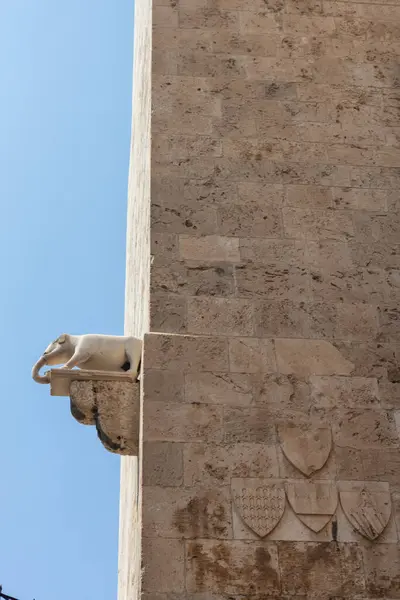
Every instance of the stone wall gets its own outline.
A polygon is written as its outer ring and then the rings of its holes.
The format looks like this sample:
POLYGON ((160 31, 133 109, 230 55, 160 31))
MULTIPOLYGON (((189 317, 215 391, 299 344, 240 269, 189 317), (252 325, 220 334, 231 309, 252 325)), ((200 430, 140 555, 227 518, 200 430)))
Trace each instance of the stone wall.
MULTIPOLYGON (((125 314, 125 334, 142 337, 149 327, 150 251, 150 129, 151 107, 151 5, 147 0, 135 0, 135 39, 133 77, 132 132, 128 190, 126 273, 125 314)), ((118 566, 118 600, 131 600, 140 596, 140 566, 141 548, 140 467, 138 457, 121 457, 120 494, 119 553, 118 566)))
POLYGON ((150 332, 145 341, 143 427, 143 593, 146 600, 204 600, 280 598, 400 599, 397 511, 400 505, 399 412, 399 309, 400 223, 399 210, 400 158, 398 132, 399 96, 400 5, 396 1, 276 0, 155 0, 153 8, 151 155, 151 253, 150 332))

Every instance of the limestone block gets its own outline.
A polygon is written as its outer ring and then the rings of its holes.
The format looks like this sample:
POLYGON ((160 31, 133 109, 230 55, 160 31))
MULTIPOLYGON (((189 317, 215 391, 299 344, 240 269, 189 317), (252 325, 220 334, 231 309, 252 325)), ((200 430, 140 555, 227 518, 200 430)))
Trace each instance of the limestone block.
POLYGON ((334 336, 336 339, 361 341, 374 339, 377 335, 378 331, 378 311, 376 307, 368 304, 357 302, 352 303, 339 303, 336 307, 336 326, 334 336))
POLYGON ((151 286, 153 294, 163 294, 167 293, 180 296, 231 296, 234 291, 234 284, 233 269, 231 265, 225 263, 213 264, 204 264, 204 262, 188 263, 180 260, 179 262, 171 263, 167 266, 156 267, 152 269, 151 286))
POLYGON ((220 222, 220 230, 224 235, 256 237, 279 237, 282 233, 282 218, 279 208, 266 205, 263 203, 254 201, 249 204, 233 204, 230 206, 223 206, 218 210, 218 214, 220 222))
POLYGON ((221 10, 217 8, 192 8, 185 5, 179 12, 179 19, 180 27, 191 29, 201 28, 202 29, 231 29, 235 31, 239 29, 238 13, 233 11, 221 10))
POLYGON ((151 237, 151 255, 154 257, 152 265, 153 267, 168 264, 172 261, 176 261, 179 257, 178 242, 178 235, 168 233, 152 232, 151 237))
POLYGON ((242 442, 255 443, 263 443, 269 445, 273 444, 276 439, 276 435, 275 426, 271 418, 271 414, 268 410, 253 408, 243 408, 236 407, 232 408, 225 408, 223 416, 223 439, 226 444, 242 442))
MULTIPOLYGON (((152 203, 151 213, 152 231, 162 233, 167 229, 169 233, 184 234, 191 232, 198 234, 208 235, 216 233, 217 227, 217 217, 216 212, 213 208, 206 209, 185 204, 177 204, 175 199, 172 205, 168 202, 165 198, 163 204, 152 203)), ((192 123, 188 123, 188 129, 192 128, 192 123)))
POLYGON ((361 411, 357 410, 342 410, 339 418, 333 421, 333 432, 335 443, 339 446, 348 446, 357 449, 363 449, 374 448, 378 449, 391 448, 397 448, 399 443, 396 429, 394 419, 390 414, 384 411, 365 409, 361 411))
POLYGON ((276 363, 274 345, 273 340, 254 338, 230 338, 228 342, 229 344, 229 351, 230 371, 241 373, 256 373, 260 372, 269 373, 276 371, 276 363))
POLYGON ((279 560, 283 593, 292 595, 296 594, 311 597, 325 598, 338 596, 348 598, 355 597, 359 593, 361 598, 365 591, 365 587, 362 558, 360 549, 356 545, 338 544, 333 542, 329 543, 279 542, 279 560))
POLYGON ((311 406, 309 387, 307 383, 292 376, 272 374, 253 375, 255 381, 254 402, 256 406, 268 408, 274 416, 284 418, 294 414, 294 413, 306 415, 311 406))
POLYGON ((184 373, 180 370, 168 370, 154 369, 148 368, 144 374, 144 384, 143 388, 145 401, 147 401, 147 398, 152 401, 156 400, 174 403, 184 402, 184 373))
POLYGON ((302 375, 348 375, 352 372, 354 365, 343 357, 340 353, 331 343, 321 340, 317 340, 275 339, 275 345, 278 367, 280 373, 302 375))
POLYGON ((180 336, 163 334, 146 334, 144 342, 144 359, 145 369, 153 368, 154 369, 186 371, 201 371, 214 370, 229 371, 227 342, 225 338, 210 337, 180 336))
POLYGON ((150 441, 178 442, 201 441, 217 442, 222 440, 223 433, 222 428, 222 417, 223 411, 222 407, 208 404, 176 404, 160 401, 149 401, 144 405, 143 426, 143 435, 145 440, 150 441))
POLYGON ((143 444, 143 486, 161 486, 170 487, 182 485, 183 479, 183 449, 182 444, 169 442, 149 442, 145 441, 143 444))
POLYGON ((142 561, 145 566, 143 574, 142 586, 143 592, 180 593, 184 592, 185 588, 184 563, 185 552, 183 540, 160 538, 152 538, 144 537, 142 540, 142 561))
POLYGON ((255 304, 255 334, 264 337, 307 337, 309 330, 309 320, 307 307, 305 303, 286 300, 257 300, 255 304))
POLYGON ((289 264, 300 264, 304 263, 304 251, 305 245, 302 240, 270 239, 240 237, 240 256, 243 261, 251 261, 257 263, 289 264))
POLYGON ((384 597, 391 598, 400 598, 400 581, 399 577, 400 567, 400 550, 398 546, 394 544, 372 544, 362 549, 365 572, 367 592, 370 597, 375 598, 380 598, 384 597))
POLYGON ((324 209, 333 207, 332 200, 332 193, 331 188, 326 187, 308 186, 300 186, 292 185, 286 187, 286 200, 285 204, 288 206, 305 209, 310 208, 324 209))
POLYGON ((354 231, 352 219, 350 214, 344 211, 320 211, 290 208, 285 208, 283 211, 284 227, 286 234, 290 237, 304 239, 317 240, 324 238, 346 241, 354 236, 354 231))
POLYGON ((218 487, 229 485, 232 477, 250 477, 277 478, 279 474, 276 449, 275 445, 251 443, 239 443, 222 445, 194 443, 184 444, 184 485, 195 486, 201 484, 214 485, 218 487))
POLYGON ((345 208, 349 208, 357 210, 370 210, 375 212, 387 210, 387 193, 382 190, 374 190, 351 188, 332 188, 333 197, 333 201, 336 207, 340 209, 345 208))
POLYGON ((311 291, 313 298, 330 302, 361 303, 367 303, 372 304, 383 301, 387 298, 387 292, 386 275, 384 271, 380 269, 360 269, 345 273, 347 277, 343 277, 343 273, 338 270, 329 272, 315 269, 312 273, 311 282, 311 291))
POLYGON ((239 541, 205 540, 194 540, 187 543, 186 576, 187 591, 191 594, 205 591, 213 593, 246 595, 247 596, 259 594, 264 595, 280 595, 280 583, 277 548, 275 543, 239 541))
POLYGON ((209 372, 205 373, 188 373, 185 377, 185 398, 187 402, 195 402, 216 404, 246 406, 250 406, 253 401, 253 382, 251 374, 239 373, 216 373, 209 372))
POLYGON ((58 396, 69 395, 71 412, 75 419, 83 424, 95 425, 98 436, 105 448, 111 452, 123 455, 138 456, 139 432, 139 407, 140 385, 132 379, 131 375, 112 372, 56 369, 51 369, 50 374, 51 395, 58 396))
POLYGON ((173 331, 179 333, 184 333, 186 330, 186 299, 172 294, 152 294, 150 301, 150 326, 154 331, 163 332, 173 331))
POLYGON ((188 301, 188 328, 189 332, 197 334, 228 334, 241 336, 246 335, 252 336, 254 332, 254 309, 252 303, 246 300, 238 299, 210 298, 190 298, 188 301))
POLYGON ((227 261, 236 262, 240 260, 239 249, 239 241, 233 238, 218 236, 210 236, 194 237, 186 235, 179 235, 179 242, 180 254, 183 259, 199 261, 227 261))
POLYGON ((261 297, 266 299, 283 300, 305 300, 308 295, 309 274, 307 269, 301 266, 282 267, 271 264, 262 266, 251 263, 236 265, 236 280, 238 293, 241 297, 253 299, 261 297))
POLYGON ((376 378, 368 377, 332 377, 312 375, 310 378, 311 390, 311 395, 314 406, 330 408, 353 408, 357 409, 380 408, 380 399, 378 385, 376 378))
POLYGON ((312 268, 331 270, 338 269, 352 269, 355 264, 359 264, 354 258, 349 244, 343 241, 330 240, 307 241, 306 245, 305 256, 306 263, 312 268))
POLYGON ((221 539, 232 538, 231 498, 228 488, 207 488, 203 486, 194 488, 186 488, 154 487, 144 486, 143 491, 143 531, 145 536, 150 537, 177 538, 206 538, 221 539))
POLYGON ((382 378, 386 378, 388 371, 396 368, 398 361, 398 347, 394 344, 381 343, 371 339, 364 341, 355 341, 351 342, 341 341, 335 341, 334 345, 347 360, 354 364, 354 370, 352 374, 355 376, 368 377, 375 377, 378 379, 379 391, 382 401, 385 395, 382 392, 382 378))
POLYGON ((363 267, 368 267, 368 266, 384 268, 400 268, 400 246, 396 244, 387 243, 385 239, 381 242, 369 243, 352 242, 350 246, 353 262, 363 267))

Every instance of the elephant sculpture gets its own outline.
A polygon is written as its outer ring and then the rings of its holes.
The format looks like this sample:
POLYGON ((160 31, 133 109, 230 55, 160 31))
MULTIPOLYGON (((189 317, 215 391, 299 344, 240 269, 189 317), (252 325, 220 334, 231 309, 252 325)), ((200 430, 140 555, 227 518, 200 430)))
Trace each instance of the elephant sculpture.
POLYGON ((37 383, 48 384, 49 380, 47 373, 41 376, 40 371, 44 365, 53 366, 62 365, 61 369, 70 369, 77 367, 89 370, 121 372, 129 372, 137 381, 139 374, 143 342, 142 340, 131 336, 117 336, 97 334, 74 335, 62 334, 48 346, 32 369, 32 377, 37 383))

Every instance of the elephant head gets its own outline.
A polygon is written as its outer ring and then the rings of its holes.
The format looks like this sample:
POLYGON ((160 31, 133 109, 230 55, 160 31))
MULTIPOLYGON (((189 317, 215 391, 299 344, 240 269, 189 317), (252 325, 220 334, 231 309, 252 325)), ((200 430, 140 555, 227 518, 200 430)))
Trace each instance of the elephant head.
POLYGON ((45 365, 53 366, 66 363, 71 357, 73 353, 68 334, 62 334, 54 341, 49 345, 34 366, 32 370, 32 377, 37 383, 47 384, 50 382, 47 371, 44 375, 40 375, 40 369, 45 365))

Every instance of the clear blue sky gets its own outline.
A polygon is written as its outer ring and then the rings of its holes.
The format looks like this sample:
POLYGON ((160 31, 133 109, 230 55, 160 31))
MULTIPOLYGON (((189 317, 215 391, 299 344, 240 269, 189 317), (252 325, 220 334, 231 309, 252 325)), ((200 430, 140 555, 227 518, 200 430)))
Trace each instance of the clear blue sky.
POLYGON ((50 398, 49 388, 32 382, 30 372, 33 364, 51 340, 62 332, 79 333, 98 332, 119 334, 123 333, 126 203, 130 132, 133 27, 133 0, 0 0, 0 272, 1 276, 0 317, 1 412, 0 417, 0 581, 4 592, 23 600, 115 600, 117 592, 118 509, 119 497, 119 457, 106 453, 92 428, 77 424, 70 414, 68 398, 50 398))

